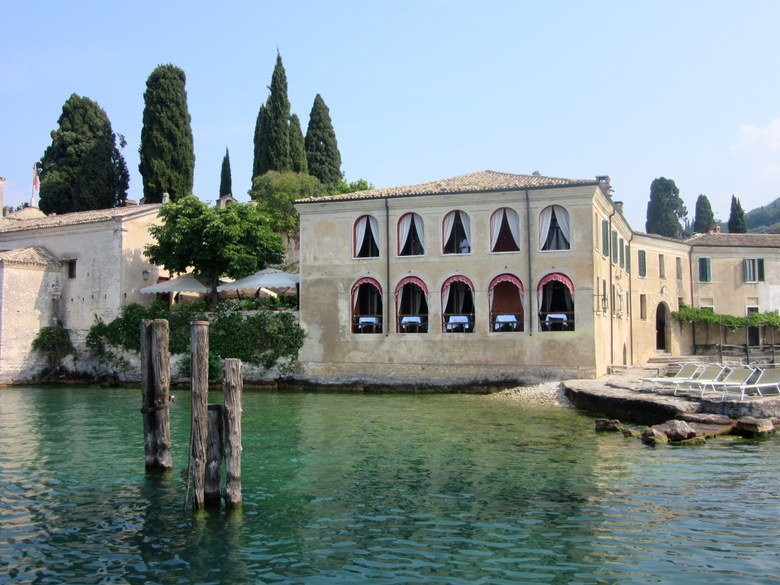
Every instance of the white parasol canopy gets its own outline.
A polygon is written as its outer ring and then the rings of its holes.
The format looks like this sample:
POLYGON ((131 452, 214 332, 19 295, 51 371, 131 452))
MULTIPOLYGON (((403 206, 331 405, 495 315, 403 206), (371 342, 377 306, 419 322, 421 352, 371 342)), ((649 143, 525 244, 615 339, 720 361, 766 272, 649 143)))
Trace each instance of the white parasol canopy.
POLYGON ((145 294, 151 294, 173 292, 183 292, 209 294, 212 288, 202 283, 196 278, 194 274, 185 274, 178 277, 143 288, 138 291, 145 294))
POLYGON ((267 268, 249 276, 239 280, 219 286, 217 290, 220 292, 231 290, 247 289, 270 288, 293 288, 300 282, 300 278, 298 274, 292 274, 271 268, 267 268))

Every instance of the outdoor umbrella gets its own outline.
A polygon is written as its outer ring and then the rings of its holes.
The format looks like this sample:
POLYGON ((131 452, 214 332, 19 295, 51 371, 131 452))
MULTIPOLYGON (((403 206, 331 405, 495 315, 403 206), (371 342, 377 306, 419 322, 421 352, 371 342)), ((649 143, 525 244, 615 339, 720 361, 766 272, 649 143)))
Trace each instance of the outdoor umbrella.
POLYGON ((249 276, 239 280, 219 286, 217 290, 220 292, 231 290, 249 289, 270 288, 281 288, 285 289, 295 287, 300 281, 299 275, 287 273, 273 268, 267 268, 249 276))
POLYGON ((192 274, 185 274, 178 277, 140 289, 140 293, 151 294, 173 292, 177 292, 198 293, 207 294, 211 292, 211 288, 201 282, 192 274))

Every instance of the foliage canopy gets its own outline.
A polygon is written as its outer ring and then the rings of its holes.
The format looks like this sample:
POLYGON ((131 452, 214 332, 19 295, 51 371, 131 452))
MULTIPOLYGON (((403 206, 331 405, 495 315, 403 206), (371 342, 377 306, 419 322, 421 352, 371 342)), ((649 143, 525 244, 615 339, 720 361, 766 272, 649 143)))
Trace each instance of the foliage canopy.
POLYGON ((747 225, 745 219, 744 211, 739 200, 736 196, 732 195, 730 213, 728 221, 728 229, 729 233, 747 233, 747 225))
POLYGON ((320 180, 325 185, 335 184, 342 179, 341 164, 341 156, 339 151, 335 133, 327 105, 318 93, 315 98, 311 112, 305 140, 305 147, 308 164, 309 172, 320 180))
POLYGON ((697 199, 695 206, 695 217, 693 225, 693 231, 696 233, 707 233, 708 229, 715 225, 715 217, 708 198, 705 195, 701 194, 697 199))
POLYGON ((673 180, 661 177, 652 181, 650 197, 647 208, 646 232, 674 238, 681 238, 683 231, 681 221, 688 214, 683 202, 679 195, 679 190, 673 180))
POLYGON ((257 202, 258 209, 269 217, 271 228, 274 232, 290 236, 298 232, 299 220, 298 214, 293 205, 294 200, 322 196, 324 192, 323 187, 315 177, 304 173, 281 173, 274 171, 270 171, 260 176, 254 178, 252 188, 249 192, 250 197, 257 202))
POLYGON ((232 195, 232 180, 229 153, 227 147, 223 159, 221 169, 220 183, 219 194, 220 198, 227 195, 232 195))

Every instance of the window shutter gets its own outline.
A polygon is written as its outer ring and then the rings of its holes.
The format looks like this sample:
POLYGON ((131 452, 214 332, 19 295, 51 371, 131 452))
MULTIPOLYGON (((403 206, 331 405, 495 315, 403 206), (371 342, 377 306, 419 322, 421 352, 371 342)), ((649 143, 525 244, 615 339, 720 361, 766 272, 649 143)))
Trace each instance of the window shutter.
POLYGON ((743 278, 744 282, 749 282, 749 260, 744 258, 743 263, 743 278))
POLYGON ((765 280, 764 271, 764 259, 758 259, 756 260, 757 266, 757 280, 759 281, 763 281, 765 280))
POLYGON ((638 250, 638 262, 639 266, 638 269, 640 277, 646 277, 646 252, 643 250, 638 250))
POLYGON ((609 222, 606 220, 602 220, 602 252, 604 257, 609 257, 609 222))
POLYGON ((626 246, 626 271, 629 275, 631 272, 631 251, 630 246, 628 243, 626 246))
POLYGON ((617 232, 613 230, 612 233, 612 262, 617 264, 618 258, 618 236, 617 232))
POLYGON ((621 267, 625 267, 625 248, 624 239, 620 237, 619 252, 620 262, 619 262, 621 267))

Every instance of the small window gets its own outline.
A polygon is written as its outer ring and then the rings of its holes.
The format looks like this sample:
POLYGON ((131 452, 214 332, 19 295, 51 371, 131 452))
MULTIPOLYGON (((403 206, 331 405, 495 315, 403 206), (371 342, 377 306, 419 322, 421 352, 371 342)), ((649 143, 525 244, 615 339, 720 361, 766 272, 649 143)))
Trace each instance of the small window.
POLYGON ((659 254, 658 259, 659 265, 658 263, 659 273, 659 278, 665 278, 665 269, 664 256, 663 254, 659 254))
POLYGON ((491 243, 490 248, 492 252, 514 252, 519 251, 519 217, 516 211, 510 208, 501 208, 493 213, 490 221, 491 243))
POLYGON ((699 258, 698 261, 699 282, 707 282, 707 283, 712 281, 711 264, 711 258, 706 257, 704 258, 699 258))
POLYGON ((546 208, 540 213, 539 220, 539 237, 540 249, 544 251, 561 250, 569 250, 571 237, 568 211, 562 207, 557 205, 553 205, 546 208))
POLYGON ((640 319, 645 320, 647 319, 647 294, 640 294, 639 300, 640 302, 640 319))
POLYGON ((676 262, 676 278, 679 280, 683 278, 683 271, 682 260, 679 256, 675 258, 676 262))
POLYGON ((397 239, 399 248, 398 252, 399 256, 415 256, 424 255, 425 242, 424 237, 424 225, 421 217, 415 213, 407 213, 400 218, 398 224, 398 237, 397 239))
POLYGON ((353 230, 353 254, 355 258, 374 258, 379 257, 379 235, 378 222, 374 216, 366 215, 361 217, 355 222, 353 230))
POLYGON ((443 240, 444 244, 443 251, 444 254, 467 254, 471 252, 471 238, 470 219, 468 215, 464 212, 458 210, 450 212, 446 215, 443 221, 443 240))
POLYGON ((764 259, 745 259, 743 263, 744 277, 744 282, 757 282, 765 280, 764 271, 764 259))
POLYGON ((70 260, 66 261, 68 277, 70 279, 75 279, 77 275, 76 266, 77 262, 74 258, 74 260, 70 260))
POLYGON ((610 242, 609 229, 609 222, 606 220, 602 220, 602 253, 604 257, 609 257, 609 246, 610 242))
POLYGON ((646 252, 643 250, 638 250, 638 276, 643 278, 647 275, 646 252))

